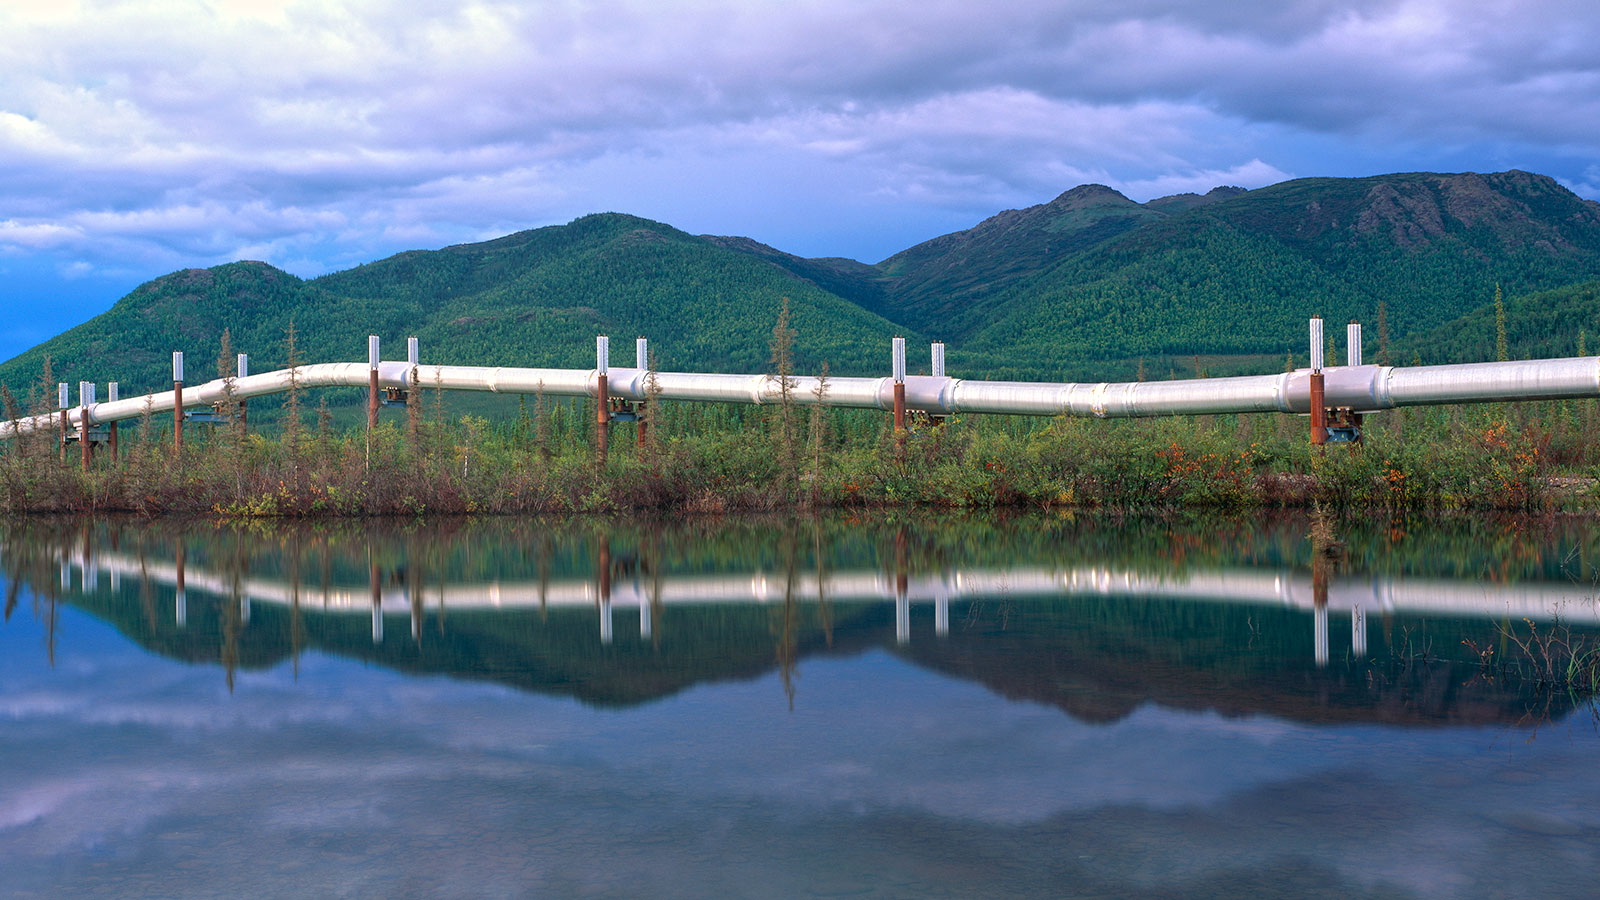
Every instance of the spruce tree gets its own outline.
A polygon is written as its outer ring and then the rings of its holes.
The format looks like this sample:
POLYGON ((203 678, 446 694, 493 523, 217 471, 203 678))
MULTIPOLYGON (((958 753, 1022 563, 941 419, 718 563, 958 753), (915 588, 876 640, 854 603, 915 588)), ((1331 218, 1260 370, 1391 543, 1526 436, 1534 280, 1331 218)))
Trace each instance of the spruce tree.
POLYGON ((1507 341, 1506 318, 1504 302, 1500 285, 1497 283, 1495 288, 1494 305, 1496 328, 1496 352, 1498 361, 1505 361, 1509 360, 1507 341))

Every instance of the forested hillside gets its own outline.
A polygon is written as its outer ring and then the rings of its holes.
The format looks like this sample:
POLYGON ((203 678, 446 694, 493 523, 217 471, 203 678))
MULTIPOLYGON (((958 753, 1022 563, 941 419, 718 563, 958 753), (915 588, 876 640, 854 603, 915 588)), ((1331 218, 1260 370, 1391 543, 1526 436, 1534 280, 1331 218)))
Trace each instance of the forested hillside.
MULTIPOLYGON (((1523 359, 1600 354, 1600 281, 1589 281, 1509 299, 1504 303, 1508 358, 1523 359)), ((1407 364, 1417 359, 1426 364, 1466 361, 1487 361, 1497 359, 1497 322, 1493 300, 1442 326, 1412 335, 1398 345, 1391 355, 1393 364, 1407 364)), ((1369 351, 1369 361, 1379 361, 1369 351)))
POLYGON ((57 380, 119 380, 127 392, 163 387, 171 350, 189 352, 191 380, 210 376, 223 327, 259 371, 285 364, 284 333, 293 319, 305 361, 362 360, 368 333, 382 336, 388 358, 399 358, 407 334, 421 337, 425 359, 468 364, 590 366, 595 334, 613 335, 619 365, 632 364, 631 337, 648 335, 663 369, 764 371, 781 298, 791 301, 799 367, 812 370, 826 360, 838 374, 886 373, 888 337, 902 333, 913 341, 912 371, 926 370, 925 340, 947 340, 951 372, 980 377, 1104 379, 1253 371, 1280 369, 1292 353, 1303 363, 1306 317, 1368 322, 1369 359, 1376 359, 1378 310, 1384 309, 1394 362, 1487 360, 1495 355, 1493 301, 1497 284, 1505 293, 1510 351, 1519 357, 1576 353, 1579 333, 1600 334, 1600 207, 1543 176, 1513 171, 1489 175, 1412 173, 1353 179, 1301 179, 1251 191, 1227 187, 1137 203, 1102 185, 1081 185, 1040 206, 1002 212, 964 231, 929 240, 872 265, 848 259, 804 259, 744 237, 691 236, 663 224, 620 214, 599 214, 482 243, 410 252, 307 282, 256 261, 178 272, 139 287, 102 315, 0 366, 0 380, 20 395, 51 355, 57 380))
POLYGON ((653 221, 606 213, 478 244, 411 252, 307 282, 262 263, 239 263, 175 273, 142 285, 106 313, 0 366, 0 380, 20 395, 51 355, 57 380, 120 381, 125 393, 157 389, 169 383, 170 352, 184 349, 191 381, 213 378, 220 332, 229 327, 236 351, 250 353, 255 372, 286 365, 285 332, 292 317, 304 361, 364 361, 368 333, 381 335, 386 359, 404 358, 404 338, 418 335, 425 361, 542 366, 593 366, 595 334, 612 335, 614 365, 633 365, 633 337, 647 335, 661 367, 763 372, 769 363, 770 337, 784 297, 790 300, 797 364, 810 369, 827 360, 837 372, 866 372, 879 363, 892 334, 905 332, 861 307, 753 258, 653 221))
POLYGON ((1406 335, 1436 327, 1491 301, 1497 283, 1514 296, 1600 277, 1600 205, 1580 199, 1547 178, 1514 172, 1490 176, 1403 175, 1364 179, 1305 179, 1259 189, 1150 223, 1069 258, 954 321, 969 335, 963 346, 994 366, 1013 356, 1082 359, 1191 354, 1304 354, 1304 320, 1315 312, 1339 323, 1353 318, 1373 324, 1382 303, 1392 335, 1406 335))

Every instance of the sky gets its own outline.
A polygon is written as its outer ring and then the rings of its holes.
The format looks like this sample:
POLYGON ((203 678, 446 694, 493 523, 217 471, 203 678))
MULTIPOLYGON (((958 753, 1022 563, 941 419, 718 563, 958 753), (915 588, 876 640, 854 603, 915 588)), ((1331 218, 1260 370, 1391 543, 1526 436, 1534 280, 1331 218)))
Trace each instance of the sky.
POLYGON ((491 3, 444 0, 148 0, 0 0, 0 360, 101 312, 142 281, 178 269, 255 258, 308 278, 406 250, 474 241, 609 210, 646 216, 694 233, 744 234, 796 254, 878 260, 912 244, 1093 181, 1140 200, 1227 184, 1255 188, 1294 177, 1521 168, 1551 175, 1583 197, 1600 198, 1600 7, 1591 0, 917 0, 624 0, 491 3))

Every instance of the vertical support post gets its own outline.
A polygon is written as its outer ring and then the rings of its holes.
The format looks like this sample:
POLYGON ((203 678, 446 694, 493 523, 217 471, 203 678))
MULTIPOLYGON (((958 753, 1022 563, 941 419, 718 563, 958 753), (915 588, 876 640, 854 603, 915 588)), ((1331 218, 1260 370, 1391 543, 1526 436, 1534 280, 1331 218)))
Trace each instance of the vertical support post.
MULTIPOLYGON (((119 461, 118 428, 118 422, 113 421, 108 424, 108 441, 112 465, 116 466, 119 461)), ((119 383, 114 381, 108 383, 108 402, 115 403, 119 400, 119 383)))
MULTIPOLYGON (((635 404, 636 414, 636 429, 637 445, 642 448, 646 442, 647 436, 648 420, 643 414, 643 405, 649 400, 642 400, 635 404)), ((636 339, 636 367, 640 374, 648 372, 649 367, 647 339, 641 336, 636 339)))
POLYGON ((1363 608, 1359 605, 1352 607, 1352 653, 1356 658, 1365 657, 1367 648, 1366 631, 1366 618, 1363 608))
POLYGON ((423 600, 414 575, 414 566, 407 565, 408 582, 405 588, 410 610, 411 635, 414 643, 420 644, 420 637, 422 620, 424 613, 423 600))
POLYGON ((1318 668, 1326 666, 1329 660, 1328 612, 1328 590, 1329 568, 1328 561, 1319 554, 1313 561, 1314 646, 1314 659, 1318 668))
POLYGON ((604 465, 606 459, 608 444, 608 429, 610 418, 609 407, 608 376, 609 340, 607 336, 597 336, 596 343, 597 401, 596 414, 596 444, 597 464, 604 465))
POLYGON ((81 524, 79 557, 79 566, 81 574, 81 588, 87 594, 93 592, 97 586, 97 574, 91 559, 91 549, 90 526, 86 520, 81 524))
POLYGON ((608 645, 612 642, 611 587, 611 564, 609 539, 602 539, 597 562, 598 600, 600 637, 602 644, 608 645))
MULTIPOLYGON (((242 379, 249 375, 248 354, 237 354, 237 378, 242 379)), ((240 398, 238 402, 238 418, 241 428, 248 428, 246 399, 240 398)))
POLYGON ((182 629, 186 624, 185 556, 185 548, 180 539, 176 549, 176 561, 175 618, 177 628, 182 629))
POLYGON ((86 472, 91 468, 91 452, 89 409, 92 399, 92 383, 80 380, 79 387, 79 434, 81 465, 82 470, 86 472))
POLYGON ((369 387, 368 410, 368 429, 375 429, 378 423, 379 393, 378 379, 379 361, 379 337, 375 335, 369 335, 369 387))
POLYGON ((58 388, 59 430, 59 452, 60 462, 64 464, 66 459, 66 451, 69 420, 68 406, 70 398, 68 384, 64 382, 59 382, 58 388))
MULTIPOLYGON (((1353 367, 1362 365, 1362 340, 1361 325, 1352 319, 1347 326, 1347 364, 1353 367)), ((1361 414, 1351 410, 1349 414, 1349 422, 1355 429, 1355 442, 1359 444, 1362 440, 1361 430, 1362 420, 1361 414)))
POLYGON ((175 459, 181 459, 183 444, 183 427, 184 423, 183 400, 184 364, 183 353, 181 351, 173 353, 174 411, 174 434, 173 455, 175 459))
POLYGON ((938 637, 948 637, 949 627, 949 594, 948 585, 942 580, 936 589, 935 602, 935 632, 938 637))
POLYGON ((910 634, 908 585, 907 554, 904 528, 897 530, 895 539, 896 559, 895 591, 896 643, 903 646, 909 642, 910 634))
POLYGON ((374 645, 381 644, 383 639, 382 599, 377 566, 373 562, 369 567, 369 582, 372 610, 372 638, 374 645))
POLYGON ((420 358, 418 337, 412 336, 407 338, 407 362, 409 367, 415 367, 419 365, 419 358, 420 358))
POLYGON ((897 460, 903 457, 905 438, 906 417, 905 412, 905 377, 906 371, 904 338, 896 336, 892 341, 893 407, 893 419, 896 454, 897 460))
POLYGON ((945 344, 942 342, 934 342, 931 348, 931 373, 933 377, 945 377, 945 344))
POLYGON ((1320 447, 1326 445, 1328 437, 1323 366, 1324 345, 1323 338, 1323 320, 1318 316, 1311 319, 1309 328, 1311 369, 1310 378, 1310 441, 1312 445, 1320 447))

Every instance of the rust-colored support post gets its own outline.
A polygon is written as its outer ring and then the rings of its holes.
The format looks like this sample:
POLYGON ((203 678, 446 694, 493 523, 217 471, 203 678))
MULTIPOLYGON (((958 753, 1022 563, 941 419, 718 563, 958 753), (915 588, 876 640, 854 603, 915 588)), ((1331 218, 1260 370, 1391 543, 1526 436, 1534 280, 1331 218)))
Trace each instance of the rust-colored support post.
POLYGON ((58 444, 60 462, 64 464, 66 459, 66 450, 69 425, 69 414, 68 409, 69 399, 69 389, 67 383, 59 382, 58 388, 59 430, 58 444))
POLYGON ((597 402, 596 411, 596 463, 603 466, 607 457, 609 423, 610 419, 608 381, 609 340, 607 336, 597 336, 596 343, 597 402))
POLYGON ((896 454, 897 460, 903 457, 905 441, 906 415, 905 400, 905 379, 906 371, 904 338, 896 336, 892 341, 893 405, 893 419, 896 454))
POLYGON ((173 455, 174 459, 181 459, 183 447, 184 414, 183 409, 183 398, 184 364, 183 353, 180 351, 173 354, 174 405, 173 409, 174 421, 174 434, 173 455))
POLYGON ((369 335, 369 391, 367 425, 370 430, 376 428, 378 423, 379 393, 378 373, 379 369, 379 337, 375 335, 369 335))
POLYGON ((1323 447, 1327 442, 1328 436, 1323 367, 1324 355, 1323 330, 1323 321, 1320 316, 1310 319, 1310 355, 1311 371, 1309 379, 1310 383, 1310 441, 1313 446, 1323 447))
MULTIPOLYGON (((249 375, 248 354, 237 354, 237 378, 242 379, 249 375)), ((238 420, 241 430, 246 429, 248 425, 246 400, 240 397, 237 410, 238 420)))
POLYGON ((81 467, 84 472, 88 472, 91 468, 92 456, 92 446, 90 436, 90 406, 93 401, 93 387, 91 382, 79 382, 79 439, 80 445, 81 467))
MULTIPOLYGON (((108 440, 111 462, 114 467, 119 464, 118 424, 115 420, 108 424, 108 440)), ((108 402, 113 403, 119 401, 119 382, 108 382, 108 402)))
MULTIPOLYGON (((636 430, 637 446, 642 448, 646 445, 648 421, 643 412, 643 405, 649 400, 642 400, 635 404, 636 418, 636 430)), ((647 339, 641 336, 636 339, 636 369, 641 373, 647 373, 649 368, 647 339)), ((641 379, 639 383, 643 383, 641 374, 641 379)))

